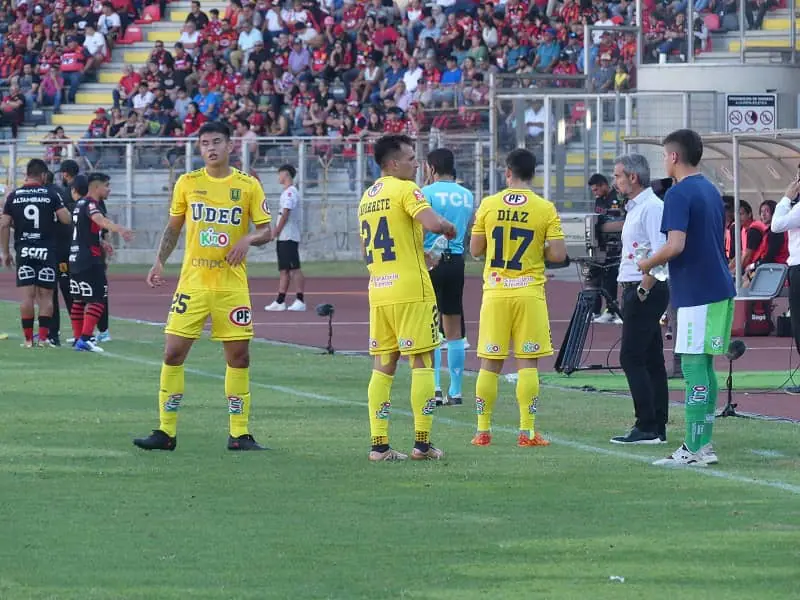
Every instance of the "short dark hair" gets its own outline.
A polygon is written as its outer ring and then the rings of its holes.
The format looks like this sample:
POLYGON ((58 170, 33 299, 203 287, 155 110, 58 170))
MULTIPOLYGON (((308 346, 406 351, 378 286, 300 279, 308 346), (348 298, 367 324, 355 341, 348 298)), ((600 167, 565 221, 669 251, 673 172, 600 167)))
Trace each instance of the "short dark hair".
POLYGON ((92 183, 97 182, 106 183, 110 181, 110 176, 104 173, 100 172, 94 172, 89 174, 88 178, 87 185, 91 185, 92 183))
POLYGON ((604 175, 599 173, 595 173, 589 178, 588 182, 588 186, 599 185, 605 184, 605 186, 609 184, 608 180, 604 175))
POLYGON ((744 200, 740 200, 740 209, 744 210, 746 214, 752 217, 753 213, 752 207, 751 206, 748 202, 744 200))
POLYGON ((770 209, 770 214, 774 214, 777 205, 776 201, 772 200, 766 200, 761 203, 759 209, 763 208, 764 206, 768 206, 770 209))
POLYGON ((82 198, 88 194, 88 189, 89 185, 87 175, 77 175, 73 181, 71 185, 71 190, 76 191, 82 198))
POLYGON ((454 153, 450 150, 446 148, 437 148, 429 153, 426 160, 437 175, 444 176, 455 176, 455 160, 454 153))
POLYGON ((679 129, 671 133, 664 138, 663 146, 672 145, 677 147, 676 152, 681 163, 688 164, 693 167, 698 166, 703 154, 703 144, 700 135, 696 132, 690 129, 679 129))
POLYGON ((77 162, 73 160, 65 160, 61 162, 59 171, 62 173, 65 173, 74 177, 78 175, 79 171, 79 166, 77 162))
POLYGON ((292 165, 287 163, 282 165, 278 168, 278 172, 286 172, 293 180, 296 175, 296 168, 292 165))
POLYGON ((523 181, 529 181, 533 179, 536 167, 536 159, 532 152, 523 148, 519 148, 510 152, 506 159, 506 165, 511 171, 514 178, 523 181))
POLYGON ((231 131, 229 126, 223 121, 209 121, 202 125, 198 132, 198 138, 206 134, 222 134, 228 141, 231 137, 231 131))
POLYGON ((726 211, 734 211, 735 200, 732 195, 723 195, 722 198, 724 207, 726 211))
POLYGON ((31 159, 28 163, 26 169, 26 177, 42 177, 46 175, 49 170, 47 164, 41 159, 31 159))
POLYGON ((374 158, 379 166, 384 167, 386 160, 390 158, 400 151, 403 145, 414 146, 414 141, 409 136, 402 134, 393 134, 383 136, 377 140, 374 146, 374 158))

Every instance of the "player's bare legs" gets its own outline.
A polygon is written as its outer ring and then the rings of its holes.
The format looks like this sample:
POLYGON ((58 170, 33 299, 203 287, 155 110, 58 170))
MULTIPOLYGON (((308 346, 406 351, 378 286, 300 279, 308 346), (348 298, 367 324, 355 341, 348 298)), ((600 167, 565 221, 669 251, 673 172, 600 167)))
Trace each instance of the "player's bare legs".
MULTIPOLYGON (((538 367, 538 359, 516 358, 518 379, 516 389, 516 396, 519 408, 520 421, 518 439, 518 446, 524 447, 535 446, 546 446, 550 443, 535 432, 535 416, 539 390, 538 367)), ((481 367, 476 385, 476 412, 478 416, 477 432, 472 441, 472 445, 487 446, 491 444, 491 419, 498 392, 498 379, 504 363, 504 359, 494 359, 482 358, 481 367)))
POLYGON ((53 290, 39 287, 36 287, 36 303, 38 307, 39 333, 39 346, 51 346, 50 341, 50 326, 54 308, 53 301, 53 290))
POLYGON ((433 446, 430 437, 436 404, 435 399, 435 384, 433 366, 433 349, 409 357, 410 364, 412 371, 411 394, 411 402, 414 421, 415 440, 411 455, 412 460, 438 460, 444 457, 443 451, 433 446))
POLYGON ((228 450, 265 450, 266 448, 257 443, 249 431, 249 417, 251 396, 249 379, 250 349, 249 340, 243 340, 229 341, 222 343, 227 366, 225 380, 225 393, 228 404, 230 427, 228 450))
POLYGON ((462 328, 462 315, 458 314, 441 314, 440 318, 447 343, 447 359, 450 381, 446 404, 453 405, 462 405, 462 379, 465 360, 464 338, 462 328))
POLYGON ((389 444, 389 420, 391 409, 390 397, 392 384, 400 355, 397 351, 373 356, 373 369, 368 388, 368 408, 370 424, 371 444, 371 450, 369 454, 369 460, 377 462, 383 461, 406 460, 408 456, 391 448, 389 444))
POLYGON ((24 338, 23 347, 30 348, 34 346, 33 341, 33 326, 35 318, 35 306, 37 295, 37 286, 31 286, 22 287, 22 297, 20 305, 20 314, 21 322, 24 338))
POLYGON ((538 359, 519 358, 516 358, 517 372, 516 398, 518 403, 520 419, 518 445, 522 447, 537 446, 547 446, 551 443, 535 431, 535 422, 538 398, 540 387, 538 372, 538 359))

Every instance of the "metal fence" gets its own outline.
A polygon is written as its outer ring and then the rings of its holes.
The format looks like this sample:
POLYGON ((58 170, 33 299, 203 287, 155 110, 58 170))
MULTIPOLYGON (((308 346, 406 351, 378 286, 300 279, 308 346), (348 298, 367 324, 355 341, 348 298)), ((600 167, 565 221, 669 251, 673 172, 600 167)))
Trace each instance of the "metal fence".
POLYGON ((614 157, 622 153, 626 135, 663 136, 677 128, 690 127, 702 133, 724 129, 720 104, 721 95, 713 92, 641 92, 606 94, 569 93, 545 94, 535 88, 500 89, 493 85, 490 97, 489 123, 488 190, 493 191, 501 187, 505 156, 511 149, 524 147, 532 150, 543 166, 542 175, 535 183, 546 197, 556 202, 562 211, 591 212, 593 200, 586 184, 592 172, 610 174, 614 157))

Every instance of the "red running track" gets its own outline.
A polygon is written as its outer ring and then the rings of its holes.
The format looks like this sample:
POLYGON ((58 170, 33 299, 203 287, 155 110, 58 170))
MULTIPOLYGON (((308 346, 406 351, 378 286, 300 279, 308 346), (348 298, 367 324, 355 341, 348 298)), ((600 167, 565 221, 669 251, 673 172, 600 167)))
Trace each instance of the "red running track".
MULTIPOLYGON (((274 299, 277 279, 251 279, 251 291, 257 337, 296 344, 324 347, 327 341, 327 320, 318 317, 313 309, 318 303, 332 303, 335 307, 333 346, 339 351, 366 351, 368 339, 367 278, 307 278, 306 283, 306 302, 309 308, 307 312, 268 313, 262 309, 274 299)), ((109 278, 111 316, 159 322, 165 321, 173 290, 169 285, 154 291, 147 286, 142 276, 113 275, 109 278)), ((789 338, 759 337, 744 339, 749 351, 735 364, 738 371, 772 370, 788 370, 790 358, 797 364, 789 338)), ((553 341, 557 350, 565 334, 580 287, 578 282, 551 280, 546 287, 553 341)), ((587 337, 584 364, 619 365, 618 344, 621 328, 615 325, 593 325, 587 337)), ((740 410, 767 415, 800 419, 800 402, 787 394, 737 394, 740 410)), ((464 302, 468 338, 473 345, 467 356, 467 369, 477 369, 479 364, 475 352, 481 294, 481 279, 468 277, 465 287, 464 302)), ((0 299, 15 300, 17 296, 10 273, 0 274, 0 299)), ((542 371, 552 371, 555 356, 541 361, 542 371)), ((672 364, 671 342, 665 342, 667 365, 672 364)), ((717 364, 717 370, 728 368, 723 358, 717 364)), ((673 400, 682 401, 681 393, 672 393, 673 400)), ((513 371, 513 365, 509 364, 506 370, 513 371)))

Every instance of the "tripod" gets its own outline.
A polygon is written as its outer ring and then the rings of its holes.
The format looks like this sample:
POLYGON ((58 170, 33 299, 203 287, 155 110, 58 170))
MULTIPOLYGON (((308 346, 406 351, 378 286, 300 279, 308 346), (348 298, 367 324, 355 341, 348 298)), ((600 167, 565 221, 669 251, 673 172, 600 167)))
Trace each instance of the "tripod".
POLYGON ((574 371, 617 369, 622 368, 597 364, 581 367, 580 364, 588 331, 592 323, 594 305, 598 298, 604 298, 609 311, 621 317, 621 313, 617 301, 613 298, 603 288, 592 288, 579 293, 574 311, 557 356, 555 364, 555 371, 569 375, 574 371))
POLYGON ((334 354, 334 349, 332 345, 333 330, 332 321, 333 313, 331 312, 328 316, 328 331, 327 346, 321 354, 332 355, 334 354))
POLYGON ((716 417, 728 417, 751 418, 750 416, 737 413, 735 409, 738 405, 733 402, 733 383, 732 379, 733 369, 733 362, 743 354, 746 348, 743 342, 736 340, 731 343, 728 351, 725 356, 729 361, 729 369, 726 381, 727 395, 727 401, 725 406, 716 417))

